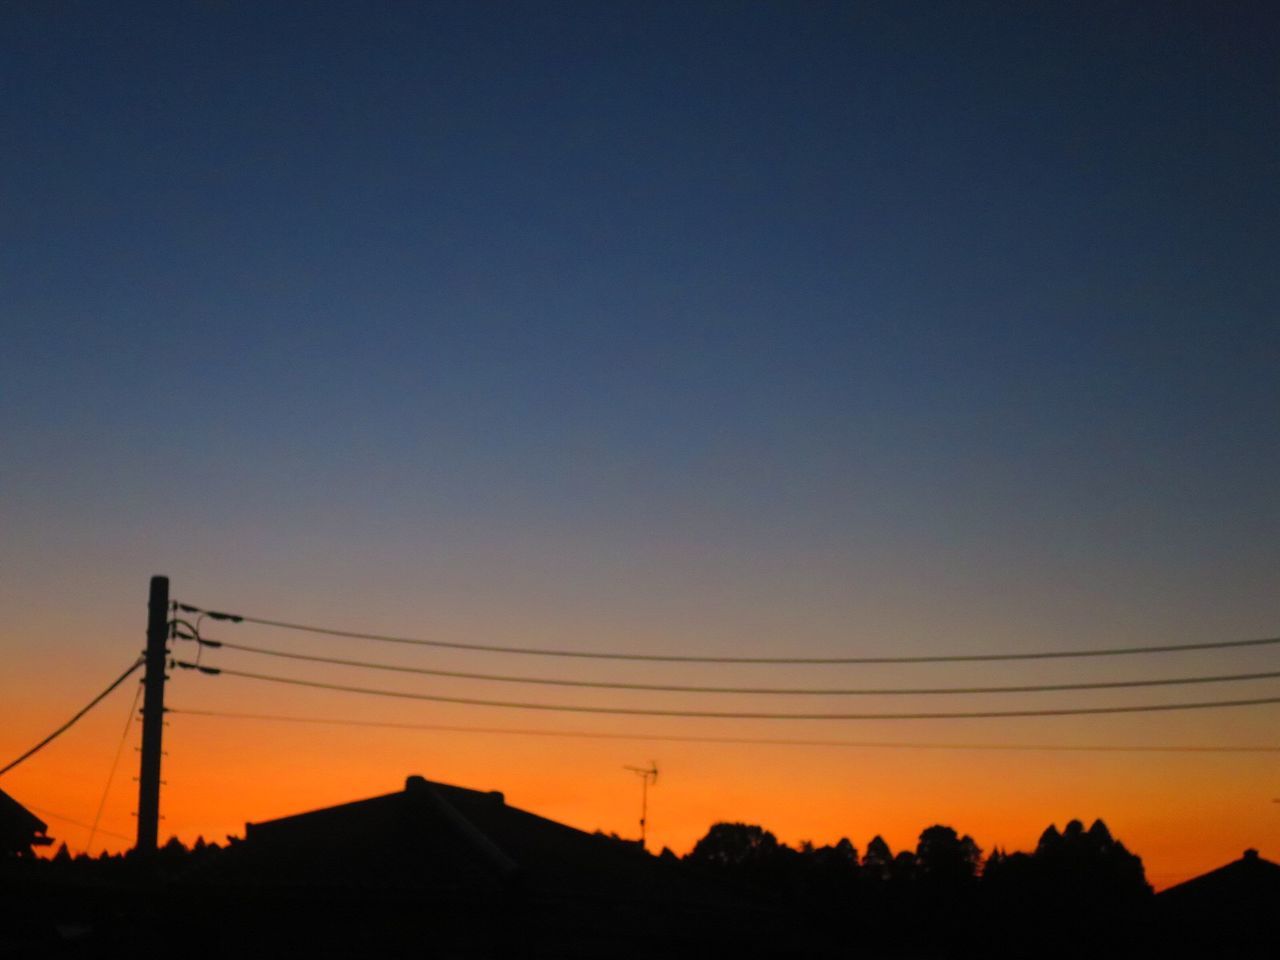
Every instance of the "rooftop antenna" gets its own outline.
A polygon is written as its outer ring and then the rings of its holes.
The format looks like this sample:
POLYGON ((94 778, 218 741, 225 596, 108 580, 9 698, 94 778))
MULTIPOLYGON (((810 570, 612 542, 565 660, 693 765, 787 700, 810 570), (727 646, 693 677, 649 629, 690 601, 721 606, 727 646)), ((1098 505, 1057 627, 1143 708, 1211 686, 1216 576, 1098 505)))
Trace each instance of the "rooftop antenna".
POLYGON ((659 772, 655 761, 651 760, 648 768, 627 765, 623 768, 631 771, 642 779, 642 803, 641 816, 639 821, 641 834, 640 841, 642 850, 645 846, 647 825, 647 792, 651 783, 656 785, 659 772))

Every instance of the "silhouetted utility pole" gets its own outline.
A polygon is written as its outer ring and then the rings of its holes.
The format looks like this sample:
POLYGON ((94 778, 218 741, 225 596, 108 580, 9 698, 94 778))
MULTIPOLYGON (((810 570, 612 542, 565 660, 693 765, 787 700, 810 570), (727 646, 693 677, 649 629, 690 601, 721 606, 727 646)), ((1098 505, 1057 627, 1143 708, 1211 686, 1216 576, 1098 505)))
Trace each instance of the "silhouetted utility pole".
POLYGON ((164 705, 165 673, 169 627, 169 579, 164 576, 152 576, 150 587, 145 663, 142 737, 137 822, 136 852, 143 855, 152 854, 157 850, 164 705))

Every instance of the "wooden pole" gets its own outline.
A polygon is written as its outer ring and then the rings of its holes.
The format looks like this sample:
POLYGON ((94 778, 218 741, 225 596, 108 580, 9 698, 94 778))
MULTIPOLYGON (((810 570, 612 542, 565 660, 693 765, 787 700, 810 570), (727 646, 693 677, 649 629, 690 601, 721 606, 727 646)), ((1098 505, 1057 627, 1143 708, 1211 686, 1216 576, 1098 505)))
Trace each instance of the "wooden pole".
POLYGON ((150 586, 145 664, 142 737, 137 822, 136 852, 143 855, 153 854, 157 850, 161 775, 162 739, 164 719, 164 695, 169 615, 169 579, 164 576, 152 576, 150 586))

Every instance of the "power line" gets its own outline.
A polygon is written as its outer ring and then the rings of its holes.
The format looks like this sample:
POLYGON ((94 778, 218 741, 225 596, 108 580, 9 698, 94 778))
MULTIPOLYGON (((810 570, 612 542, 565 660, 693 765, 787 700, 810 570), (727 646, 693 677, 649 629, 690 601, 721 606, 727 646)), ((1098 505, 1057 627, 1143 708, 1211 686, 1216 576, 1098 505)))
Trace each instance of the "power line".
POLYGON ((139 682, 128 712, 126 722, 116 749, 115 753, 93 822, 85 848, 85 853, 91 853, 92 844, 99 829, 99 824, 120 759, 130 731, 133 725, 139 700, 143 691, 143 685, 139 682))
POLYGON ((113 682, 66 722, 33 747, 5 766, 0 769, 0 775, 3 775, 36 753, 72 726, 115 689, 130 675, 144 663, 143 659, 139 658, 113 682))
MULTIPOLYGON (((38 807, 27 804, 28 808, 37 813, 89 830, 94 829, 90 824, 38 807)), ((97 832, 131 843, 133 838, 102 828, 97 828, 97 832)))
POLYGON ((938 655, 883 657, 736 657, 580 651, 549 648, 518 647, 416 638, 337 629, 210 610, 180 602, 178 609, 233 623, 247 623, 320 635, 382 642, 514 655, 627 661, 775 665, 897 664, 1016 661, 1025 660, 1082 658, 1196 651, 1280 644, 1280 637, 1141 646, 994 654, 938 655))
POLYGON ((283 715, 172 708, 170 714, 212 718, 376 728, 519 736, 719 744, 798 746, 885 749, 993 751, 1046 751, 1089 752, 1267 754, 1280 753, 1280 746, 1117 745, 940 743, 919 742, 696 736, 665 734, 638 734, 413 723, 283 715))
POLYGON ((1280 703, 1280 697, 1165 704, 1153 704, 1100 707, 1035 709, 996 711, 890 713, 796 713, 674 710, 502 701, 358 687, 204 666, 176 660, 178 666, 214 675, 219 674, 295 686, 393 698, 513 709, 594 714, 699 718, 787 720, 904 720, 1003 718, 1120 714, 1190 710, 1280 703))
POLYGON ((1000 686, 902 688, 842 688, 738 687, 654 684, 533 677, 456 671, 312 655, 223 641, 195 638, 204 646, 219 647, 252 654, 291 660, 410 674, 521 684, 663 692, 756 695, 807 695, 840 696, 990 694, 1051 692, 1172 686, 1280 678, 1280 671, 1171 678, 1000 686))

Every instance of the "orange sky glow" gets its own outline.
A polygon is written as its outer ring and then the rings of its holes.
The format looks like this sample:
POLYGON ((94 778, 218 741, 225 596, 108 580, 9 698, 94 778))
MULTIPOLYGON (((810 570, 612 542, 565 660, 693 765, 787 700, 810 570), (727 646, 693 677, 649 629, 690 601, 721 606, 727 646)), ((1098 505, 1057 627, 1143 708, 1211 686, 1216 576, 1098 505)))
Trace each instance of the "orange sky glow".
MULTIPOLYGON (((657 761, 662 776, 650 793, 650 848, 687 852, 713 821, 734 820, 763 824, 786 843, 829 843, 847 835, 860 850, 880 832, 895 850, 912 847, 921 829, 940 821, 974 837, 982 848, 1031 849, 1044 826, 1099 817, 1144 860, 1149 880, 1159 889, 1229 861, 1250 845, 1268 856, 1280 855, 1280 816, 1275 805, 1275 753, 1201 754, 1036 751, 686 743, 644 739, 647 735, 822 738, 903 743, 1139 743, 1154 737, 1192 742, 1209 724, 1228 724, 1233 742, 1266 743, 1266 725, 1247 715, 1128 720, 1118 734, 1111 725, 1053 718, 1023 724, 1012 733, 987 721, 853 724, 825 722, 786 726, 747 722, 612 718, 600 722, 433 704, 365 704, 337 694, 287 690, 175 670, 167 701, 176 709, 166 729, 161 836, 211 840, 243 834, 244 824, 396 790, 408 773, 479 789, 501 789, 511 804, 581 828, 637 836, 641 784, 623 765, 657 761), (371 721, 635 734, 635 740, 393 729, 216 718, 180 713, 184 706, 305 716, 346 715, 371 721), (235 704, 214 699, 237 683, 235 704)), ((46 818, 52 835, 78 853, 88 841, 87 826, 94 818, 133 692, 131 680, 72 731, 3 779, 3 788, 46 818)), ((14 756, 68 714, 85 680, 59 679, 56 691, 27 689, 16 696, 0 737, 0 750, 14 756)), ((138 723, 133 723, 105 803, 93 851, 125 849, 135 823, 138 723)))

